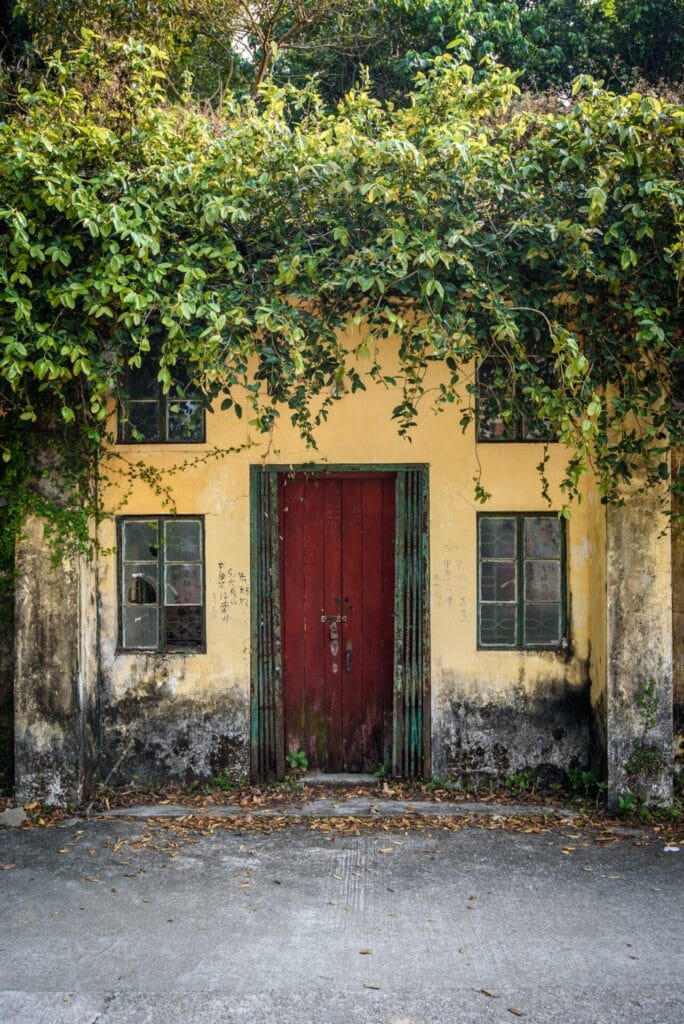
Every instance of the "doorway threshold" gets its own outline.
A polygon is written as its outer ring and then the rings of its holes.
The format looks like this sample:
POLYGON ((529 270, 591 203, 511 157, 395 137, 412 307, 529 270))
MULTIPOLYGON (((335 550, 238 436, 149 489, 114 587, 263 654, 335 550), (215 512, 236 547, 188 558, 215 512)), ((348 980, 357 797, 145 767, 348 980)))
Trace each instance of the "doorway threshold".
POLYGON ((299 777, 299 781, 305 784, 310 785, 349 786, 361 785, 365 786, 375 784, 379 781, 377 776, 373 774, 351 773, 331 773, 313 772, 299 777))

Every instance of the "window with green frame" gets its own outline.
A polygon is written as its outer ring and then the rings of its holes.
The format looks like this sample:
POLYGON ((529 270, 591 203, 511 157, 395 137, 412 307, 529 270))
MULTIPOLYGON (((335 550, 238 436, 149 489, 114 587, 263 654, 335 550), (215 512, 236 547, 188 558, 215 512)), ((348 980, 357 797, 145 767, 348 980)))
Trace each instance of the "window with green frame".
POLYGON ((138 443, 202 443, 205 437, 205 419, 204 408, 199 395, 190 385, 190 375, 186 367, 177 364, 172 370, 174 381, 168 393, 164 394, 162 386, 157 378, 159 370, 159 347, 158 342, 145 357, 140 368, 126 366, 124 384, 125 398, 119 403, 118 430, 118 441, 123 444, 138 443))
POLYGON ((567 606, 565 523, 556 514, 482 513, 478 517, 478 647, 484 649, 563 649, 567 644, 566 634, 567 606))
POLYGON ((199 517, 183 517, 151 516, 118 519, 120 648, 126 650, 142 650, 162 652, 205 649, 203 518, 199 517))
MULTIPOLYGON (((540 418, 532 404, 520 390, 516 383, 512 365, 502 357, 488 356, 477 364, 477 442, 517 441, 530 442, 555 440, 555 434, 549 423, 540 418)), ((553 358, 531 355, 529 360, 534 360, 536 375, 550 387, 554 387, 556 380, 556 372, 553 358)))
POLYGON ((672 401, 675 408, 679 410, 684 410, 684 358, 675 361, 673 365, 672 376, 672 401))

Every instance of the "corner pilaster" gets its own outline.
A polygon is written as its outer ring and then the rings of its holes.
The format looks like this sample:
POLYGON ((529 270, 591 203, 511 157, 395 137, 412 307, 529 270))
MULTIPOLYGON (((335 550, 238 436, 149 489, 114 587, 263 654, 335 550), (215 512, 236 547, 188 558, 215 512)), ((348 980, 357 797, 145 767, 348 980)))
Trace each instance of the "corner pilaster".
POLYGON ((43 519, 33 516, 26 519, 16 551, 14 706, 15 710, 15 777, 17 800, 38 800, 56 805, 82 800, 88 794, 96 756, 97 673, 95 651, 96 595, 92 568, 81 558, 72 558, 53 566, 52 553, 45 541, 43 519))
POLYGON ((609 808, 616 809, 621 796, 632 793, 647 804, 668 805, 672 800, 673 721, 672 694, 673 667, 671 542, 669 524, 662 512, 661 495, 655 490, 640 492, 634 490, 625 495, 624 505, 609 505, 606 510, 606 682, 604 711, 605 767, 609 808))

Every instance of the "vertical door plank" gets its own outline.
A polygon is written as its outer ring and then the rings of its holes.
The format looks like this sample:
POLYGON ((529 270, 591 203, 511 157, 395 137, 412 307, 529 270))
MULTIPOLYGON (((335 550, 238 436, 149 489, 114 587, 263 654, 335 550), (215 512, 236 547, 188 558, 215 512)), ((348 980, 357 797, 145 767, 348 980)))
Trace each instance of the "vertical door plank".
POLYGON ((367 742, 363 687, 366 652, 364 645, 364 567, 368 557, 365 550, 366 536, 363 514, 364 480, 350 478, 342 480, 342 582, 343 612, 348 618, 344 624, 342 678, 344 767, 346 771, 363 771, 363 759, 367 742), (350 671, 347 671, 347 644, 351 644, 350 671))
POLYGON ((321 566, 323 573, 322 607, 318 617, 318 630, 322 645, 325 680, 325 704, 327 731, 325 758, 321 758, 321 765, 327 772, 339 772, 343 770, 342 681, 342 650, 344 641, 342 623, 337 622, 337 651, 333 652, 330 623, 321 621, 321 615, 342 615, 342 481, 334 478, 323 478, 320 483, 323 493, 322 516, 322 559, 321 566))
POLYGON ((324 608, 324 532, 323 528, 324 496, 320 479, 301 476, 298 480, 301 491, 302 521, 292 543, 302 545, 303 565, 301 578, 293 580, 294 589, 292 606, 293 628, 303 631, 304 662, 298 668, 301 676, 300 709, 302 725, 298 749, 304 750, 311 768, 325 770, 326 764, 328 737, 325 688, 324 648, 320 619, 324 608))
POLYGON ((347 771, 373 771, 388 757, 391 734, 393 625, 394 480, 369 477, 343 480, 343 587, 347 622, 345 626, 345 669, 343 680, 345 767, 347 771), (346 655, 348 642, 352 643, 351 670, 347 672, 346 655))

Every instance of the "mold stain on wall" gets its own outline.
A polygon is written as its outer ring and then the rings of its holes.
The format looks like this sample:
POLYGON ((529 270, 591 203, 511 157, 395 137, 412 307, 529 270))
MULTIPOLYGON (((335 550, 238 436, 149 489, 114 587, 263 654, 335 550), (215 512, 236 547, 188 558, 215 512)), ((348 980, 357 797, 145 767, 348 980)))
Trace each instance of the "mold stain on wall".
POLYGON ((516 682, 503 688, 494 688, 451 672, 441 673, 435 725, 436 747, 440 751, 434 769, 437 773, 464 780, 502 782, 506 777, 530 769, 542 783, 565 782, 568 770, 576 767, 587 768, 589 763, 589 681, 583 673, 570 673, 580 681, 553 674, 551 665, 548 673, 536 681, 533 687, 525 685, 524 671, 516 682))

